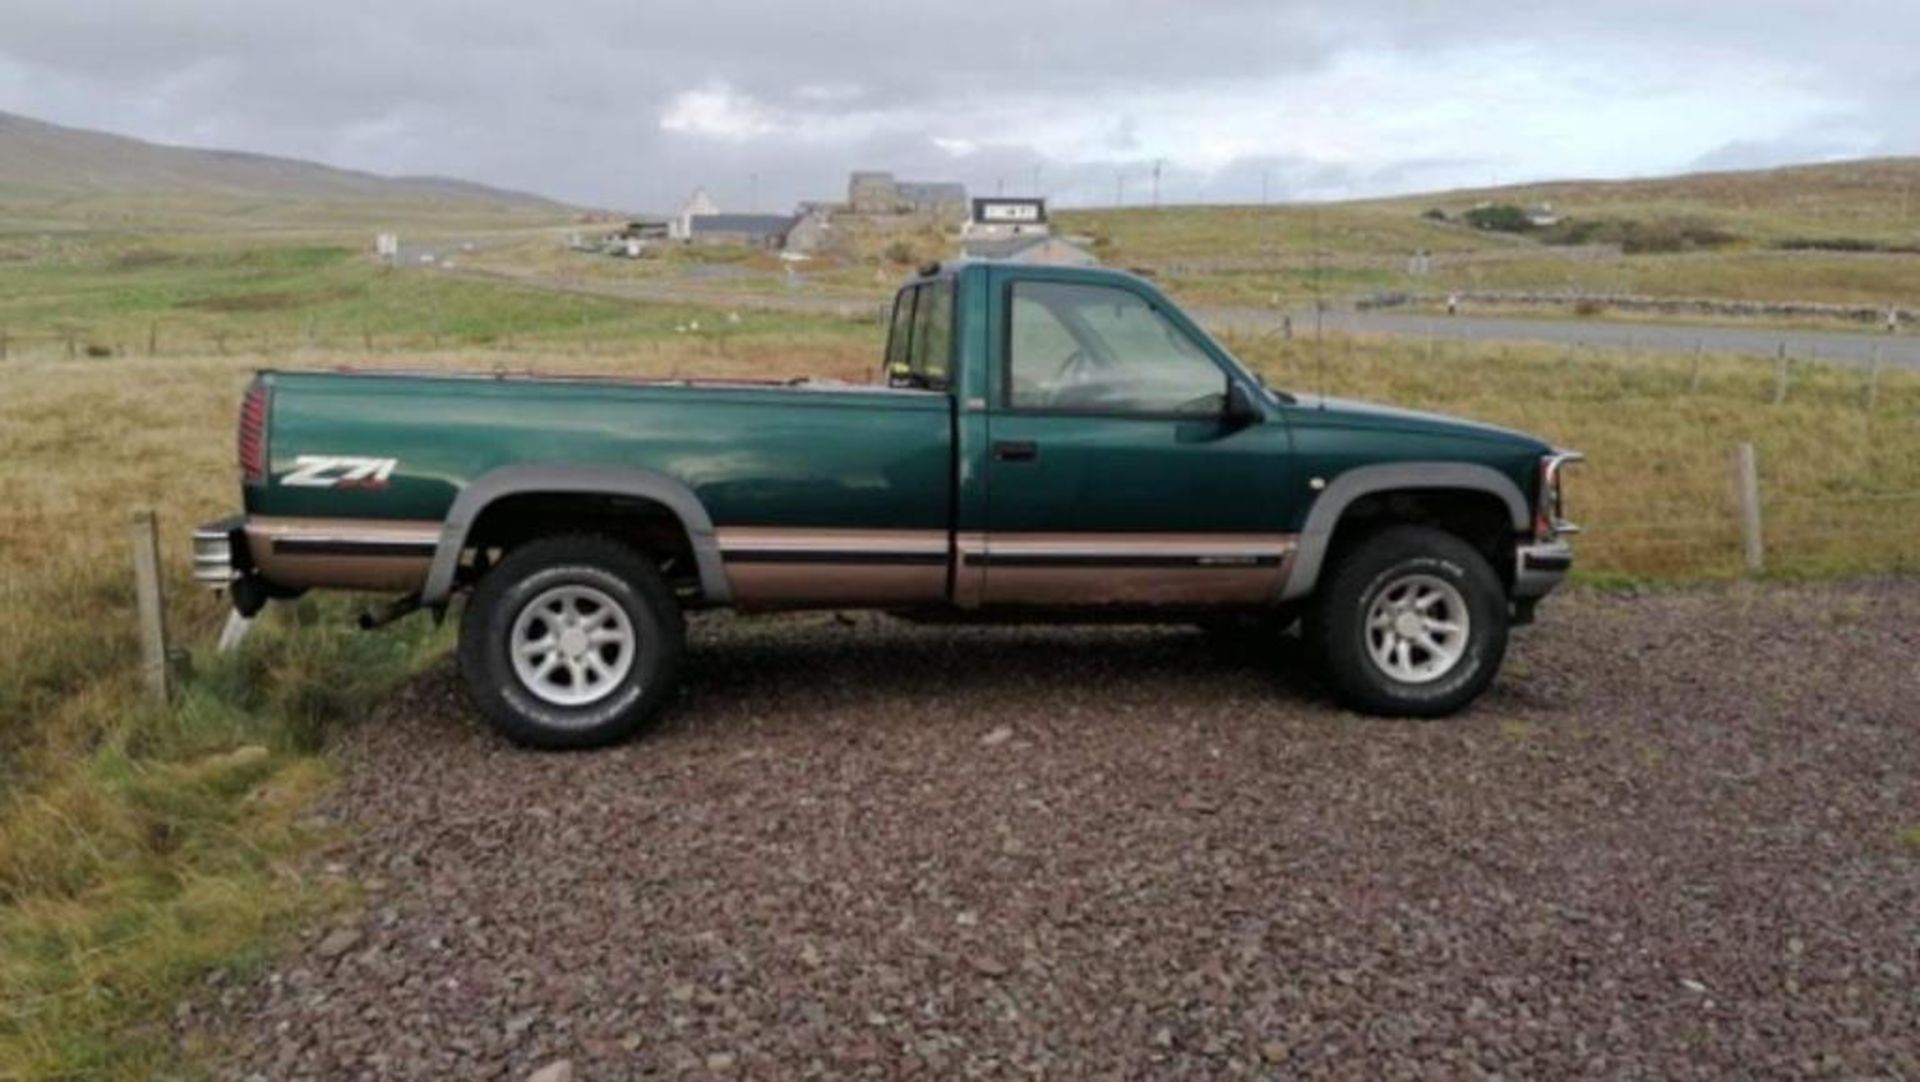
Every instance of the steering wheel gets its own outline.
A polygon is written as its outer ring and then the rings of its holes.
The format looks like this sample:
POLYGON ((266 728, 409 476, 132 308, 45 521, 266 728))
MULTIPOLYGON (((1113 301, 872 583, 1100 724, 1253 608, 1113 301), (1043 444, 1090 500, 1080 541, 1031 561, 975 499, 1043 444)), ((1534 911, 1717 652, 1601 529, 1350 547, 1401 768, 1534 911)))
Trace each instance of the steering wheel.
POLYGON ((1093 382, 1093 360, 1084 350, 1075 349, 1062 363, 1048 383, 1048 405, 1058 404, 1066 393, 1075 387, 1093 382))

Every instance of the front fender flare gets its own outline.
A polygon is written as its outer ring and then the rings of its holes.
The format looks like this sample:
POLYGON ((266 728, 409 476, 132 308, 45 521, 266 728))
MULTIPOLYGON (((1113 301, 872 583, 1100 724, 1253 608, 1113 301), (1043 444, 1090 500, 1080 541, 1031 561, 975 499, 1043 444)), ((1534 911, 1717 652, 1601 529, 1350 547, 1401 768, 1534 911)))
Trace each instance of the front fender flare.
POLYGON ((651 500, 664 506, 676 516, 689 536, 704 599, 711 604, 727 604, 732 598, 711 519, 695 493, 681 481, 651 469, 532 464, 503 467, 478 476, 461 490, 447 513, 420 597, 423 605, 443 606, 452 592, 454 578, 472 526, 487 506, 504 497, 525 494, 619 495, 651 500))
POLYGON ((1298 539, 1295 557, 1278 596, 1281 601, 1295 600, 1311 594, 1321 573, 1333 533, 1350 504, 1365 496, 1388 491, 1427 489, 1461 489, 1484 492, 1499 498, 1508 510, 1515 533, 1526 532, 1532 521, 1525 496, 1509 477, 1487 466, 1469 463, 1427 462, 1400 462, 1354 468, 1335 477, 1312 506, 1298 539))

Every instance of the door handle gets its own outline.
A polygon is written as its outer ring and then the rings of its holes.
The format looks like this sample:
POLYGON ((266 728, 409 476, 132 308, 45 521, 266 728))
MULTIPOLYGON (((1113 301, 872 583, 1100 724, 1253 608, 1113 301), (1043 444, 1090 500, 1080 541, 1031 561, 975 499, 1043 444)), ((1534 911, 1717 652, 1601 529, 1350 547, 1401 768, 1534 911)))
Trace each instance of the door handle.
POLYGON ((995 441, 992 446, 992 454, 996 460, 1009 462, 1020 461, 1031 461, 1037 458, 1038 452, 1037 444, 1032 441, 995 441))

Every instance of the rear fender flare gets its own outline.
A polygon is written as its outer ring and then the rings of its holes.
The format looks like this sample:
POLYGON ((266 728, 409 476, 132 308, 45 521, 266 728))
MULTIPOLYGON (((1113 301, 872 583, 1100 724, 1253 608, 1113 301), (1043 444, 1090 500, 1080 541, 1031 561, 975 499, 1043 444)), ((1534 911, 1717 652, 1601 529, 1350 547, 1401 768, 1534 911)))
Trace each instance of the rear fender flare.
POLYGON ((1317 585, 1335 529, 1351 504, 1365 496, 1388 491, 1428 489, 1461 489, 1485 492, 1499 498, 1507 508, 1515 533, 1523 533, 1530 527, 1531 517, 1525 497, 1511 479, 1488 466, 1468 463, 1408 462, 1361 467, 1337 475, 1313 504, 1298 539, 1295 557, 1278 596, 1281 602, 1307 597, 1317 585))
POLYGON ((487 473, 467 484, 455 499, 445 519, 421 595, 422 604, 442 607, 450 596, 461 556, 473 524, 490 504, 504 497, 527 494, 564 495, 568 494, 629 496, 659 502, 677 517, 689 537, 705 602, 718 605, 729 603, 731 596, 711 518, 694 492, 681 481, 655 470, 539 464, 504 467, 487 473))

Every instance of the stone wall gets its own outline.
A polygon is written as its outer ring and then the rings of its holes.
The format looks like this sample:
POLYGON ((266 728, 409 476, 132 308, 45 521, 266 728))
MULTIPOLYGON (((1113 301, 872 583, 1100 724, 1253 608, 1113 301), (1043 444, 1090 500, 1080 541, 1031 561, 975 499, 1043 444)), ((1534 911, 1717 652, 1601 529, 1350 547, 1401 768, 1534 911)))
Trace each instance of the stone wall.
MULTIPOLYGON (((1451 295, 1462 304, 1515 307, 1571 307, 1588 306, 1615 311, 1675 315, 1701 315, 1755 318, 1816 318, 1855 321, 1865 323, 1885 323, 1890 308, 1885 305, 1859 305, 1790 301, 1753 301, 1716 298, 1674 298, 1612 293, 1573 293, 1565 291, 1462 291, 1455 293, 1380 293, 1359 299, 1355 307, 1364 310, 1417 306, 1444 306, 1451 295)), ((1920 320, 1920 310, 1896 306, 1893 310, 1901 323, 1920 320)))

